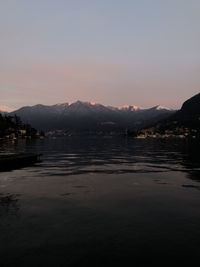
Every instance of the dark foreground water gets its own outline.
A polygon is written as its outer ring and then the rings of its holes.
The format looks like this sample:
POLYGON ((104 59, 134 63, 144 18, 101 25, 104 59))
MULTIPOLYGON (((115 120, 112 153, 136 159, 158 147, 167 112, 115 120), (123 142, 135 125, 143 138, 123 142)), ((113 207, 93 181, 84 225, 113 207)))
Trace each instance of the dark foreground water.
POLYGON ((121 138, 78 138, 49 139, 26 142, 22 141, 17 144, 0 144, 1 152, 28 151, 41 152, 43 161, 35 166, 9 172, 0 172, 0 266, 136 266, 152 264, 160 266, 187 263, 192 266, 199 257, 200 245, 200 159, 199 154, 200 144, 181 141, 138 140, 121 138))

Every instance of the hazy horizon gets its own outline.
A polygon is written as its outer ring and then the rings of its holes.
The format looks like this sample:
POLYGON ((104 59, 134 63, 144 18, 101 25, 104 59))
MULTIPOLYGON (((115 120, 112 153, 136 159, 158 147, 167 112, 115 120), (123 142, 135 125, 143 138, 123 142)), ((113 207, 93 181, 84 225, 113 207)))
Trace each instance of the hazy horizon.
POLYGON ((84 101, 80 99, 77 99, 73 101, 72 102, 68 101, 56 103, 44 103, 40 102, 33 104, 26 104, 22 106, 16 107, 18 108, 13 108, 9 106, 5 105, 0 105, 0 111, 11 112, 12 112, 21 108, 26 107, 31 107, 39 105, 48 106, 61 105, 66 104, 70 105, 75 103, 78 102, 87 103, 93 105, 102 105, 106 107, 120 108, 124 108, 127 107, 132 106, 136 108, 145 109, 147 109, 159 106, 163 108, 168 108, 172 110, 176 110, 180 109, 183 103, 182 103, 180 107, 176 108, 172 108, 168 106, 164 106, 159 104, 152 106, 142 106, 136 105, 133 103, 129 103, 122 105, 111 105, 103 103, 90 101, 84 100, 86 101, 84 101))
POLYGON ((119 108, 124 108, 129 106, 133 106, 136 108, 146 109, 158 106, 160 106, 164 108, 168 108, 173 110, 177 110, 181 108, 182 104, 179 108, 173 108, 166 106, 160 105, 160 104, 152 106, 142 106, 134 105, 134 103, 129 103, 122 105, 111 105, 103 103, 96 102, 90 101, 86 101, 88 100, 82 101, 81 99, 77 99, 77 100, 70 102, 69 101, 56 103, 47 103, 47 104, 40 102, 33 104, 26 104, 22 106, 16 107, 18 108, 13 108, 9 106, 4 105, 0 105, 0 111, 11 112, 19 109, 25 107, 30 107, 39 105, 50 106, 66 104, 70 105, 74 103, 79 102, 79 101, 83 103, 89 103, 93 105, 98 104, 108 107, 119 108))
POLYGON ((141 107, 149 107, 160 105, 175 109, 179 109, 184 101, 199 92, 200 86, 200 55, 199 51, 200 41, 200 2, 195 0, 181 0, 157 1, 137 0, 133 1, 127 0, 94 1, 89 0, 81 1, 48 1, 44 0, 28 1, 23 0, 15 1, 1 0, 0 5, 0 31, 1 35, 0 52, 0 106, 7 106, 13 109, 17 109, 23 106, 34 105, 39 103, 49 105, 66 102, 73 102, 77 100, 95 102, 112 106, 135 105, 141 107))
POLYGON ((11 105, 3 105, 5 104, 0 102, 0 111, 4 111, 11 112, 15 110, 19 109, 26 106, 30 106, 41 105, 50 106, 62 104, 71 104, 79 101, 84 103, 99 104, 106 106, 109 106, 119 108, 129 106, 134 106, 140 108, 146 109, 157 106, 160 106, 175 110, 176 110, 180 109, 183 103, 187 100, 192 97, 196 94, 200 93, 198 90, 195 94, 191 95, 186 99, 178 105, 173 106, 171 105, 163 105, 160 103, 156 103, 152 105, 148 105, 148 103, 146 106, 138 105, 133 102, 134 103, 126 103, 117 105, 113 104, 106 103, 100 102, 90 101, 86 99, 85 100, 77 99, 76 99, 72 101, 67 101, 53 102, 33 102, 29 101, 28 103, 25 103, 22 105, 15 106, 11 105))

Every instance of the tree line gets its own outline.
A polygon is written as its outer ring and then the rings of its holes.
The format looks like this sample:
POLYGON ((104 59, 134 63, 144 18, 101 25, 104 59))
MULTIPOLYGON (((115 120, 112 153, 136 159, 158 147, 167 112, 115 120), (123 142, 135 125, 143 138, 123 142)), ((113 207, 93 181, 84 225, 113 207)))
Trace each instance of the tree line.
POLYGON ((37 130, 34 128, 29 124, 24 124, 21 120, 17 115, 12 116, 10 115, 4 115, 0 114, 0 138, 8 137, 23 137, 27 136, 34 137, 37 135, 37 130))

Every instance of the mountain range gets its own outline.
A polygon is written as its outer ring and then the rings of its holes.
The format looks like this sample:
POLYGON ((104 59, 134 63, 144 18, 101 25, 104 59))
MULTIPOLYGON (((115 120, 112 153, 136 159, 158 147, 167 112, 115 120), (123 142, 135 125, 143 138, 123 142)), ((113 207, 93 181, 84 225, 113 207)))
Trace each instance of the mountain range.
POLYGON ((67 103, 58 104, 49 106, 40 104, 33 106, 26 106, 10 113, 10 115, 16 115, 20 117, 23 123, 29 123, 35 128, 39 130, 49 131, 54 130, 64 130, 70 132, 119 132, 123 132, 127 129, 140 129, 152 123, 155 123, 174 114, 175 111, 161 106, 156 106, 151 108, 145 109, 134 106, 133 105, 121 107, 120 108, 87 102, 78 101, 71 104, 67 103))

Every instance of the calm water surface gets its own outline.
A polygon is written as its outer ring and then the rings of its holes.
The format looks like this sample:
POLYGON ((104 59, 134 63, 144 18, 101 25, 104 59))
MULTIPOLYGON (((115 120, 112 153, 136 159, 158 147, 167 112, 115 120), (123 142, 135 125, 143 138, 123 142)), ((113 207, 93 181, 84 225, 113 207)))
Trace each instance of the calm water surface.
POLYGON ((34 166, 8 172, 0 172, 0 266, 138 266, 151 263, 161 265, 186 262, 192 264, 197 259, 200 247, 200 159, 199 154, 200 144, 182 141, 137 140, 122 138, 85 138, 72 137, 68 138, 50 139, 32 141, 22 141, 15 144, 0 144, 0 153, 20 151, 43 153, 42 161, 34 166))

